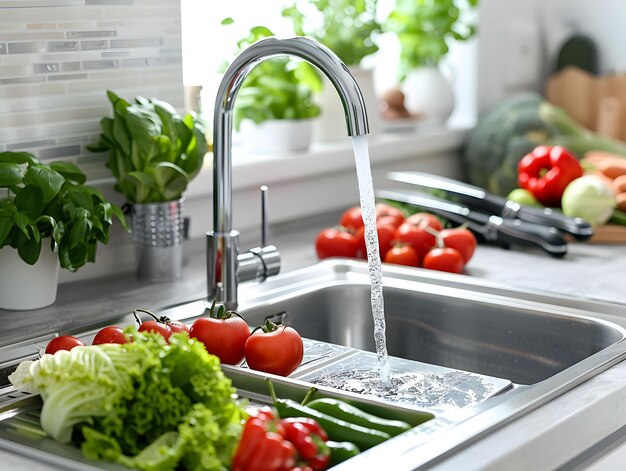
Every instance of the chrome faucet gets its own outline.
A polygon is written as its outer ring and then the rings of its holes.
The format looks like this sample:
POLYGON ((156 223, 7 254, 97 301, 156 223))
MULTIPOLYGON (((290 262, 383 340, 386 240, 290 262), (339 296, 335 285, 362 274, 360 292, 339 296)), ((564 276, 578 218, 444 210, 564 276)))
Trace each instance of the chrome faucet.
POLYGON ((264 244, 239 256, 239 232, 232 229, 232 123, 235 98, 246 77, 257 64, 270 57, 286 55, 295 56, 306 60, 326 75, 337 91, 344 108, 348 134, 354 136, 370 133, 364 100, 358 84, 345 65, 331 50, 308 38, 296 37, 288 39, 269 38, 259 41, 242 52, 226 70, 217 93, 214 113, 213 170, 213 231, 207 233, 207 269, 208 299, 223 303, 228 309, 236 309, 238 301, 237 297, 238 283, 255 279, 262 280, 279 272, 280 266, 280 256, 275 246, 264 244))

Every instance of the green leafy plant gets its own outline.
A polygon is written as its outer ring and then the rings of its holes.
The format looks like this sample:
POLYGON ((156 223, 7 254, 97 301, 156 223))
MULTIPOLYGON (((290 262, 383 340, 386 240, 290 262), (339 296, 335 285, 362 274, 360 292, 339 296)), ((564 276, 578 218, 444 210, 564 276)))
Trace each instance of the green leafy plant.
POLYGON ((102 132, 98 143, 88 147, 92 151, 97 152, 108 151, 109 155, 106 165, 111 171, 116 180, 115 190, 124 194, 129 203, 154 203, 172 201, 180 199, 188 184, 201 170, 204 157, 208 149, 204 123, 195 114, 179 115, 169 103, 152 98, 137 97, 132 103, 110 91, 106 92, 113 109, 113 118, 106 117, 101 120, 102 132))
POLYGON ((375 35, 381 31, 381 24, 376 20, 377 0, 295 0, 283 9, 282 15, 291 19, 295 34, 311 37, 329 48, 338 55, 341 60, 348 65, 359 65, 363 58, 376 52, 378 48, 374 41, 375 35))
POLYGON ((465 41, 472 37, 476 31, 475 25, 465 22, 462 14, 464 10, 475 7, 479 0, 396 0, 394 9, 389 15, 386 23, 385 30, 396 34, 400 44, 400 76, 402 81, 410 71, 416 68, 429 65, 437 65, 442 58, 448 53, 450 40, 465 41))
POLYGON ((60 266, 74 272, 88 262, 95 262, 97 243, 107 244, 113 215, 126 227, 124 216, 120 209, 107 201, 99 191, 84 184, 86 177, 76 165, 66 162, 53 162, 48 165, 41 163, 31 154, 23 152, 1 152, 0 157, 0 188, 6 189, 6 198, 0 198, 0 248, 7 246, 15 248, 23 261, 31 265, 35 264, 39 258, 43 242, 49 237, 52 250, 58 251, 60 266))
MULTIPOLYGON (((243 119, 249 119, 257 124, 270 119, 305 119, 317 117, 320 113, 320 109, 313 101, 314 93, 321 90, 321 80, 315 69, 309 63, 281 57, 267 60, 257 65, 250 73, 238 93, 235 108, 234 123, 235 129, 239 130, 243 119)), ((257 26, 250 29, 249 34, 237 43, 238 52, 242 51, 258 40, 273 36, 273 32, 263 26, 257 26)), ((223 20, 224 25, 233 23, 231 18, 223 20)))

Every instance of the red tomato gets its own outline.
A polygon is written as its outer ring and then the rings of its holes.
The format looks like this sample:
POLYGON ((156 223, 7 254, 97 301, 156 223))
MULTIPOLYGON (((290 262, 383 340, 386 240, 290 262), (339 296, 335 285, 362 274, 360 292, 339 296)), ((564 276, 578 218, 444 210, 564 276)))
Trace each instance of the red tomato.
POLYGON ((420 259, 423 259, 427 252, 431 249, 436 246, 436 240, 435 236, 425 230, 423 221, 416 225, 409 222, 406 222, 397 228, 395 235, 396 242, 412 245, 417 252, 420 259))
POLYGON ((404 213, 399 209, 395 207, 388 204, 382 203, 378 203, 376 206, 376 213, 377 221, 384 219, 384 223, 388 225, 393 225, 395 228, 402 224, 405 220, 404 213))
POLYGON ((172 334, 177 333, 184 332, 189 333, 190 329, 183 323, 179 321, 175 320, 171 320, 167 322, 166 322, 170 328, 172 333, 172 334))
POLYGON ((384 259, 385 263, 389 263, 403 265, 416 267, 419 266, 419 256, 416 250, 410 245, 398 245, 391 248, 387 253, 384 259))
POLYGON ((404 221, 404 217, 400 218, 396 216, 384 216, 378 217, 377 215, 377 225, 379 224, 394 227, 392 228, 396 228, 399 227, 404 221))
POLYGON ((473 255, 477 245, 477 241, 475 236, 469 229, 463 228, 454 228, 442 230, 440 234, 445 246, 451 248, 458 250, 462 256, 466 265, 473 255))
POLYGON ((165 323, 158 321, 151 320, 149 321, 142 322, 138 329, 139 332, 150 332, 157 333, 163 336, 167 342, 172 333, 171 327, 165 323))
MULTIPOLYGON (((381 260, 384 260, 385 255, 392 246, 395 238, 395 229, 392 225, 387 225, 377 222, 377 230, 379 250, 381 260)), ((367 257, 365 238, 364 233, 366 228, 362 227, 355 234, 358 240, 359 250, 359 257, 366 259, 367 257)))
POLYGON ((85 344, 79 339, 73 336, 59 336, 49 341, 46 347, 45 352, 47 354, 53 354, 61 350, 70 350, 77 346, 84 346, 85 344))
POLYGON ((109 327, 102 328, 95 336, 92 342, 92 345, 97 345, 110 343, 123 344, 130 342, 130 338, 126 335, 121 327, 115 326, 107 326, 109 327))
POLYGON ((303 357, 303 342, 298 332, 291 327, 279 326, 267 321, 263 329, 256 330, 247 340, 245 346, 245 356, 248 366, 252 369, 282 376, 289 376, 300 364, 303 357))
POLYGON ((339 222, 341 226, 351 230, 355 231, 363 227, 364 223, 362 217, 361 206, 356 206, 348 209, 341 215, 339 222))
POLYGON ((424 268, 454 273, 462 273, 464 265, 463 258, 458 250, 451 248, 434 248, 426 254, 423 263, 424 268))
POLYGON ((358 240, 356 236, 348 231, 334 228, 328 228, 321 231, 318 235, 315 242, 315 247, 318 258, 322 259, 335 256, 340 257, 356 258, 358 252, 359 246, 358 240))
POLYGON ((220 319, 210 317, 206 318, 200 318, 194 321, 189 332, 190 337, 195 338, 204 344, 207 351, 212 354, 217 356, 223 364, 238 365, 243 361, 246 341, 250 335, 250 330, 246 322, 240 317, 233 316, 228 318, 220 319))
POLYGON ((442 226, 441 222, 435 215, 428 213, 423 212, 419 212, 412 215, 407 218, 405 222, 417 225, 422 228, 427 226, 437 231, 442 230, 442 226))

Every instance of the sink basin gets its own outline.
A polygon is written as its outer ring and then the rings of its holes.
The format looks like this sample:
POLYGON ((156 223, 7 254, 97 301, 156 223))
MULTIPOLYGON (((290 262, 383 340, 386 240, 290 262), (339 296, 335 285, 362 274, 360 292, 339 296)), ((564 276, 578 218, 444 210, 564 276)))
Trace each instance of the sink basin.
MULTIPOLYGON (((467 276, 385 265, 383 272, 388 351, 396 363, 439 371, 459 371, 464 374, 490 378, 502 386, 483 399, 452 409, 443 408, 426 410, 432 419, 340 465, 337 469, 382 469, 388 465, 390 456, 403 458, 395 469, 417 469, 443 459, 505 424, 535 409, 626 358, 626 321, 623 317, 623 306, 537 292, 516 290, 467 276)), ((285 388, 296 387, 306 391, 317 371, 335 372, 343 364, 371 368, 375 365, 374 347, 368 272, 366 262, 335 259, 256 283, 240 285, 240 312, 251 325, 259 325, 267 318, 279 320, 296 328, 307 340, 304 344, 332 352, 331 356, 318 355, 309 348, 308 357, 305 347, 305 363, 290 378, 282 379, 285 388)), ((237 386, 237 379, 262 396, 265 374, 242 368, 226 367, 237 386)), ((203 313, 206 303, 203 299, 165 309, 162 314, 189 322, 203 313)), ((0 423, 0 448, 11 449, 4 437, 0 423)), ((127 317, 121 317, 115 322, 124 326, 132 321, 127 317)), ((394 406, 369 398, 382 409, 394 406)))
MULTIPOLYGON (((410 278, 398 279, 395 272, 393 280, 388 277, 384 292, 387 346, 389 355, 476 373, 508 379, 517 384, 536 384, 562 371, 623 339, 624 331, 620 326, 600 320, 592 312, 584 313, 579 310, 564 312, 562 306, 523 302, 512 297, 478 292, 451 286, 435 286, 410 278)), ((242 304, 242 311, 250 324, 259 325, 267 317, 282 312, 283 322, 294 327, 304 337, 369 351, 375 351, 370 300, 370 289, 367 278, 359 279, 353 275, 362 271, 350 266, 350 271, 342 273, 348 266, 336 265, 337 282, 317 282, 319 276, 312 277, 309 289, 292 289, 285 285, 285 293, 271 303, 242 304)))

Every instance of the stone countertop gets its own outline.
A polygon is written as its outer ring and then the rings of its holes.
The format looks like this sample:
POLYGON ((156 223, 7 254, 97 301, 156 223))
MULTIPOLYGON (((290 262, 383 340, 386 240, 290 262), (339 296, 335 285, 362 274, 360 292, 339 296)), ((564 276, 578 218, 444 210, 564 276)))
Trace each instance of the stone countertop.
MULTIPOLYGON (((502 428, 438 465, 438 469, 550 469, 560 466, 589 446, 607 435, 607 430, 614 430, 626 424, 626 362, 613 367, 538 409, 502 428)), ((138 282, 132 273, 112 277, 62 284, 55 305, 41 310, 21 312, 0 311, 4 322, 0 337, 0 347, 54 332, 77 332, 95 324, 101 324, 140 307, 154 309, 202 297, 205 292, 205 261, 202 240, 186 246, 186 265, 183 279, 172 283, 154 284, 138 282)), ((480 245, 466 270, 467 275, 523 290, 540 291, 622 304, 626 316, 626 245, 601 245, 572 243, 567 257, 554 259, 541 252, 524 248, 510 250, 480 245)), ((284 273, 317 262, 313 247, 315 235, 321 228, 332 225, 336 220, 335 215, 295 224, 273 227, 271 240, 281 251, 284 273)), ((11 466, 16 470, 25 469, 29 465, 25 461, 23 468, 17 463, 11 466)))

